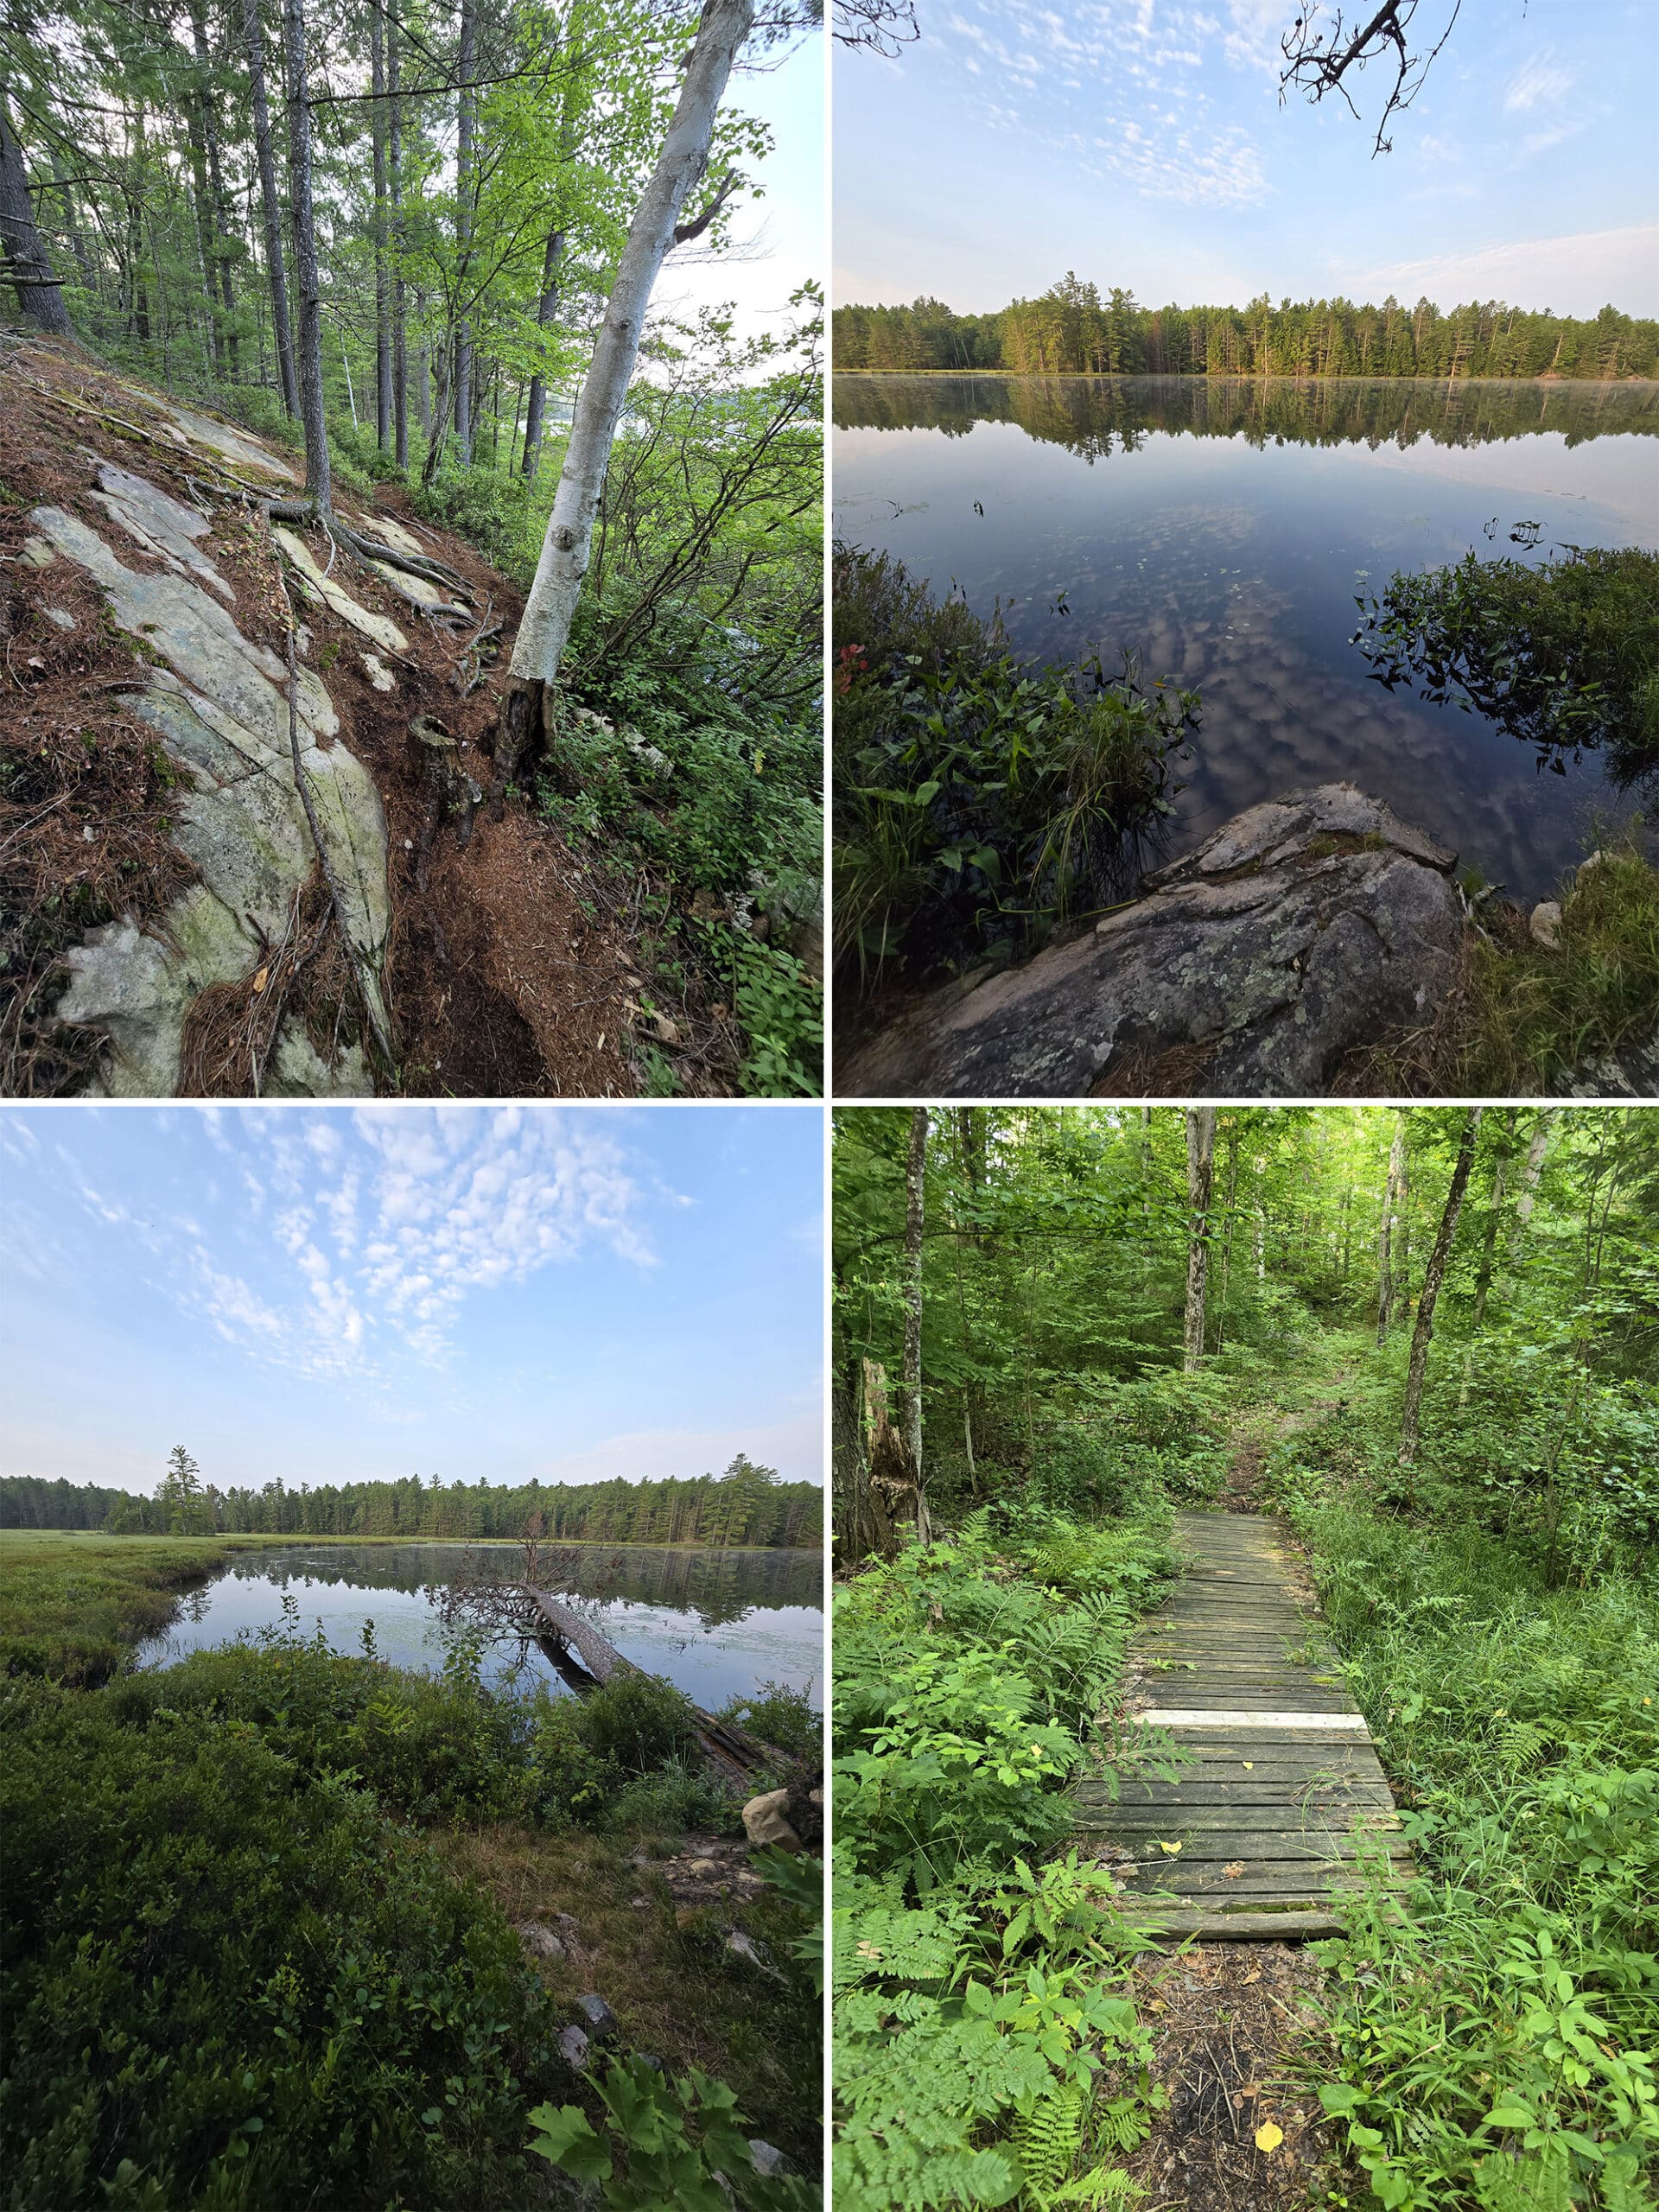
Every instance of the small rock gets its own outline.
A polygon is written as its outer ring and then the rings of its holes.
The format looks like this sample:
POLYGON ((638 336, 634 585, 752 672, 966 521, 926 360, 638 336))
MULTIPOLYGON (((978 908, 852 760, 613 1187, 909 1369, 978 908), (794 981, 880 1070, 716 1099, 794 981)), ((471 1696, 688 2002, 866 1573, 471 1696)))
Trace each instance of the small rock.
POLYGON ((717 1872, 717 1862, 710 1857, 695 1858, 687 1862, 685 1872, 696 1875, 705 1875, 717 1872))
POLYGON ((642 2051, 636 2051, 632 2055, 636 2060, 654 2073, 661 2074, 664 2071, 664 2062, 655 2055, 642 2051))
POLYGON ((1581 882, 1584 877, 1592 870, 1604 863, 1607 856, 1598 848, 1591 853, 1580 863, 1576 872, 1576 880, 1581 882))
POLYGON ((556 1961, 563 1959, 566 1955, 564 1943, 551 1930, 541 1923, 531 1922, 520 1925, 518 1931, 524 1948, 536 1956, 556 1961))
POLYGON ((631 1900, 631 1906, 636 1910, 645 1910, 649 1908, 650 1901, 648 1897, 642 1895, 634 1897, 631 1900))
POLYGON ((578 2006, 588 2023, 588 2028, 594 2038, 603 2041, 610 2039, 620 2032, 620 2023, 612 2010, 602 1998, 593 1993, 578 1998, 578 2006))
POLYGON ((752 1798, 742 1808, 743 1825, 752 1847, 775 1846, 794 1853, 801 1853, 801 1840, 785 1815, 789 1793, 785 1788, 752 1798))
POLYGON ((664 1014, 658 1013, 652 1015, 652 1028, 657 1039, 663 1044, 672 1046, 677 1044, 681 1039, 680 1027, 664 1014))
POLYGON ((563 2030, 558 2038, 558 2047, 561 2056, 574 2070, 582 2070, 587 2066, 590 2054, 589 2039, 579 2027, 570 2025, 563 2030))
POLYGON ((58 607, 46 606, 41 610, 47 620, 61 631, 67 632, 73 632, 77 626, 73 616, 67 610, 58 607))
POLYGON ((1559 943, 1562 916, 1561 906, 1557 901, 1542 901, 1533 908, 1529 921, 1529 933, 1535 942, 1547 949, 1554 949, 1559 943))
POLYGON ((787 2171, 788 2162, 780 2150, 760 2139, 750 2139, 749 2148, 755 2171, 764 2178, 771 2178, 787 2171))
POLYGON ((391 692, 396 687, 396 677, 374 653, 365 652, 360 654, 361 660, 373 686, 378 692, 391 692))
POLYGON ((726 1949, 772 1978, 782 1981, 784 1978, 745 1932, 740 1929, 728 1930, 725 1945, 726 1949))
POLYGON ((37 569, 42 569, 52 564, 57 556, 54 548, 43 538, 37 536, 31 536, 24 541, 20 557, 25 564, 37 569))

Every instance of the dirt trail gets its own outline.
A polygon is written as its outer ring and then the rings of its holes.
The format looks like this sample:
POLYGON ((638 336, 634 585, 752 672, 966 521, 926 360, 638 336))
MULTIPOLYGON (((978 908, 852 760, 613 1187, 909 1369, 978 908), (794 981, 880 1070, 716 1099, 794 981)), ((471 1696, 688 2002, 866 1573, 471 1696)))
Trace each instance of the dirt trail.
MULTIPOLYGON (((122 469, 202 517, 195 547, 232 623, 255 654, 286 655, 286 618, 274 544, 255 513, 204 488, 226 475, 259 478, 270 494, 295 494, 294 455, 103 370, 73 346, 6 341, 0 348, 0 1096, 62 1096, 96 1080, 111 1049, 101 1029, 57 1019, 70 953, 124 916, 162 947, 199 874, 176 836, 193 772, 133 704, 154 667, 166 676, 171 639, 137 639, 117 626, 99 582, 73 560, 41 554, 34 514, 49 508, 97 533, 137 578, 181 571, 181 562, 113 524, 99 472, 122 469)), ((399 531, 460 575, 469 612, 424 613, 380 573, 338 556, 331 577, 370 618, 396 625, 407 647, 365 657, 363 630, 298 583, 302 674, 319 682, 339 718, 337 737, 372 779, 385 811, 390 922, 383 972, 403 1091, 410 1095, 629 1096, 639 1084, 631 1043, 645 988, 661 1003, 640 915, 644 874, 609 849, 573 844, 517 799, 491 799, 463 849, 453 823, 440 828, 419 880, 428 795, 409 739, 411 721, 427 715, 458 741, 458 760, 486 790, 505 660, 469 689, 468 632, 497 622, 510 640, 522 608, 517 590, 461 538, 415 518, 401 489, 380 486, 371 500, 336 494, 341 517, 360 529, 399 531)), ((281 941, 261 922, 242 975, 204 988, 187 1014, 175 1091, 241 1095, 283 1020, 330 1066, 356 1029, 356 1004, 317 880, 300 895, 281 941), (281 983, 283 1008, 261 996, 281 983)), ((727 1090, 728 1008, 674 1006, 691 1055, 682 1080, 690 1091, 727 1090)), ((326 566, 329 545, 314 531, 306 549, 326 566)))

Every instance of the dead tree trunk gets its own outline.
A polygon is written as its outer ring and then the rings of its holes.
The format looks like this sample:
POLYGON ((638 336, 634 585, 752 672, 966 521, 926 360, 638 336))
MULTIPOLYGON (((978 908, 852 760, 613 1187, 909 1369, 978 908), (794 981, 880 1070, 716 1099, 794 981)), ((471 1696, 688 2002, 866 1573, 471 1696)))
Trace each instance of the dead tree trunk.
POLYGON ((250 74, 254 140, 260 181, 267 273, 271 297, 273 334, 283 404, 290 420, 300 415, 299 392, 289 311, 282 229, 282 211, 276 187, 264 60, 264 33, 260 17, 260 0, 244 0, 244 39, 250 74))
POLYGON ((865 1414, 864 1362, 847 1361, 832 1396, 832 1442, 836 1516, 836 1548, 837 1560, 849 1567, 873 1555, 890 1560, 896 1554, 897 1541, 883 1495, 871 1482, 865 1414))
POLYGON ((39 330, 48 334, 70 335, 71 327, 60 280, 54 275, 35 220, 23 152, 5 109, 0 106, 0 279, 14 286, 22 315, 39 330))
POLYGON ((865 1359, 861 1363, 861 1414, 864 1460, 868 1471, 869 1491, 888 1527, 888 1549, 882 1554, 890 1558, 897 1548, 898 1531, 907 1525, 914 1529, 918 1541, 928 1541, 930 1531, 917 1469, 903 1434, 893 1423, 889 1412, 887 1374, 880 1363, 865 1359))
POLYGON ((1425 1272, 1410 1351, 1398 1462, 1408 1468, 1414 1463, 1418 1449, 1421 1400, 1434 1313, 1473 1160, 1476 1138, 1484 1109, 1476 1107, 1468 1111, 1439 1230, 1425 1272))
MULTIPOLYGON (((1484 1224, 1470 1328, 1470 1340, 1466 1349, 1459 1398, 1459 1408, 1465 1407, 1469 1400, 1478 1341, 1483 1326, 1493 1275, 1497 1247, 1503 1201, 1507 1159, 1504 1151, 1500 1148, 1494 1161, 1491 1194, 1484 1224)), ((1510 1109, 1505 1115, 1505 1143, 1513 1141, 1518 1109, 1510 1109)))
POLYGON ((235 327, 235 298, 230 253, 232 229, 231 202, 225 190, 211 65, 202 0, 192 0, 190 12, 196 61, 208 181, 212 205, 212 251, 209 257, 209 296, 216 287, 224 309, 223 351, 231 382, 239 381, 238 347, 235 327))
POLYGON ((1184 1371, 1191 1373, 1199 1370, 1204 1356, 1206 1286, 1216 1116, 1215 1108, 1192 1108, 1185 1110, 1189 1215, 1188 1252, 1184 1340, 1184 1371))

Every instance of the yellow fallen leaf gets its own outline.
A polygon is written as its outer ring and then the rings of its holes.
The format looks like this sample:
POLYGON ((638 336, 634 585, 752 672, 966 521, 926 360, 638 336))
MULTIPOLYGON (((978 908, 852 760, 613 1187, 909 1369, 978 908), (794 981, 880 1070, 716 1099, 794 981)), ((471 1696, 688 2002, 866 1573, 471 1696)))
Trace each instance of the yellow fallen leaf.
POLYGON ((1180 1842, 1160 1841, 1160 1847, 1164 1853, 1173 1855, 1177 1854, 1184 1848, 1180 1842))
POLYGON ((1246 1770, 1253 1769, 1254 1762, 1245 1761, 1242 1763, 1246 1770))
POLYGON ((263 993, 266 987, 268 977, 268 969, 263 966, 257 972, 253 981, 253 990, 256 995, 263 993))
POLYGON ((1223 1869, 1224 1876, 1229 1878, 1236 1878, 1242 1876, 1245 1870, 1245 1862, 1236 1860, 1226 1865, 1223 1869))
POLYGON ((1254 2139, 1256 2145, 1263 2153, 1270 2155, 1283 2140, 1283 2132, 1274 2121, 1267 2120, 1255 2131, 1254 2139))

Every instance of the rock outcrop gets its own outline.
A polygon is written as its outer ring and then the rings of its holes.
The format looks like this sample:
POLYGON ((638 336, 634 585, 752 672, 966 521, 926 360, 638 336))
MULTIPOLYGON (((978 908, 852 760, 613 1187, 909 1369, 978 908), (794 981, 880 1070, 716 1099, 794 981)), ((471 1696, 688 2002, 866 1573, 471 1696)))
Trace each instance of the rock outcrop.
MULTIPOLYGON (((203 518, 155 486, 108 466, 99 471, 99 499, 115 524, 162 566, 145 571, 127 566, 98 532, 58 507, 39 506, 30 517, 41 550, 83 569, 100 587, 113 622, 139 642, 134 687, 114 696, 112 709, 154 728, 182 788, 173 838, 200 878, 147 931, 124 918, 94 930, 67 956, 73 979, 55 1009, 63 1021, 100 1028, 111 1043, 91 1088, 101 1095, 165 1096, 177 1090, 185 1017, 203 990, 247 976, 266 946, 283 938, 296 895, 312 876, 317 855, 294 775, 283 664, 237 626, 224 577, 198 546, 203 518)), ((339 717, 320 678, 302 667, 296 688, 301 758, 353 940, 377 1001, 390 915, 385 819, 369 772, 338 738, 339 717)), ((327 1066, 301 1033, 283 1034, 272 1056, 269 1089, 276 1094, 365 1094, 373 1088, 361 1051, 353 1048, 327 1066)))
POLYGON ((969 978, 943 989, 855 1052, 837 1070, 837 1090, 851 1096, 1079 1096, 1146 1087, 1140 1078, 1162 1055, 1185 1047, 1190 1056, 1178 1088, 1224 1096, 1325 1095, 1346 1054, 1429 1024, 1459 975, 1465 926, 1450 853, 1350 784, 1303 788, 1246 810, 1186 857, 1147 877, 1147 896, 1104 918, 1094 931, 976 984, 969 978))

